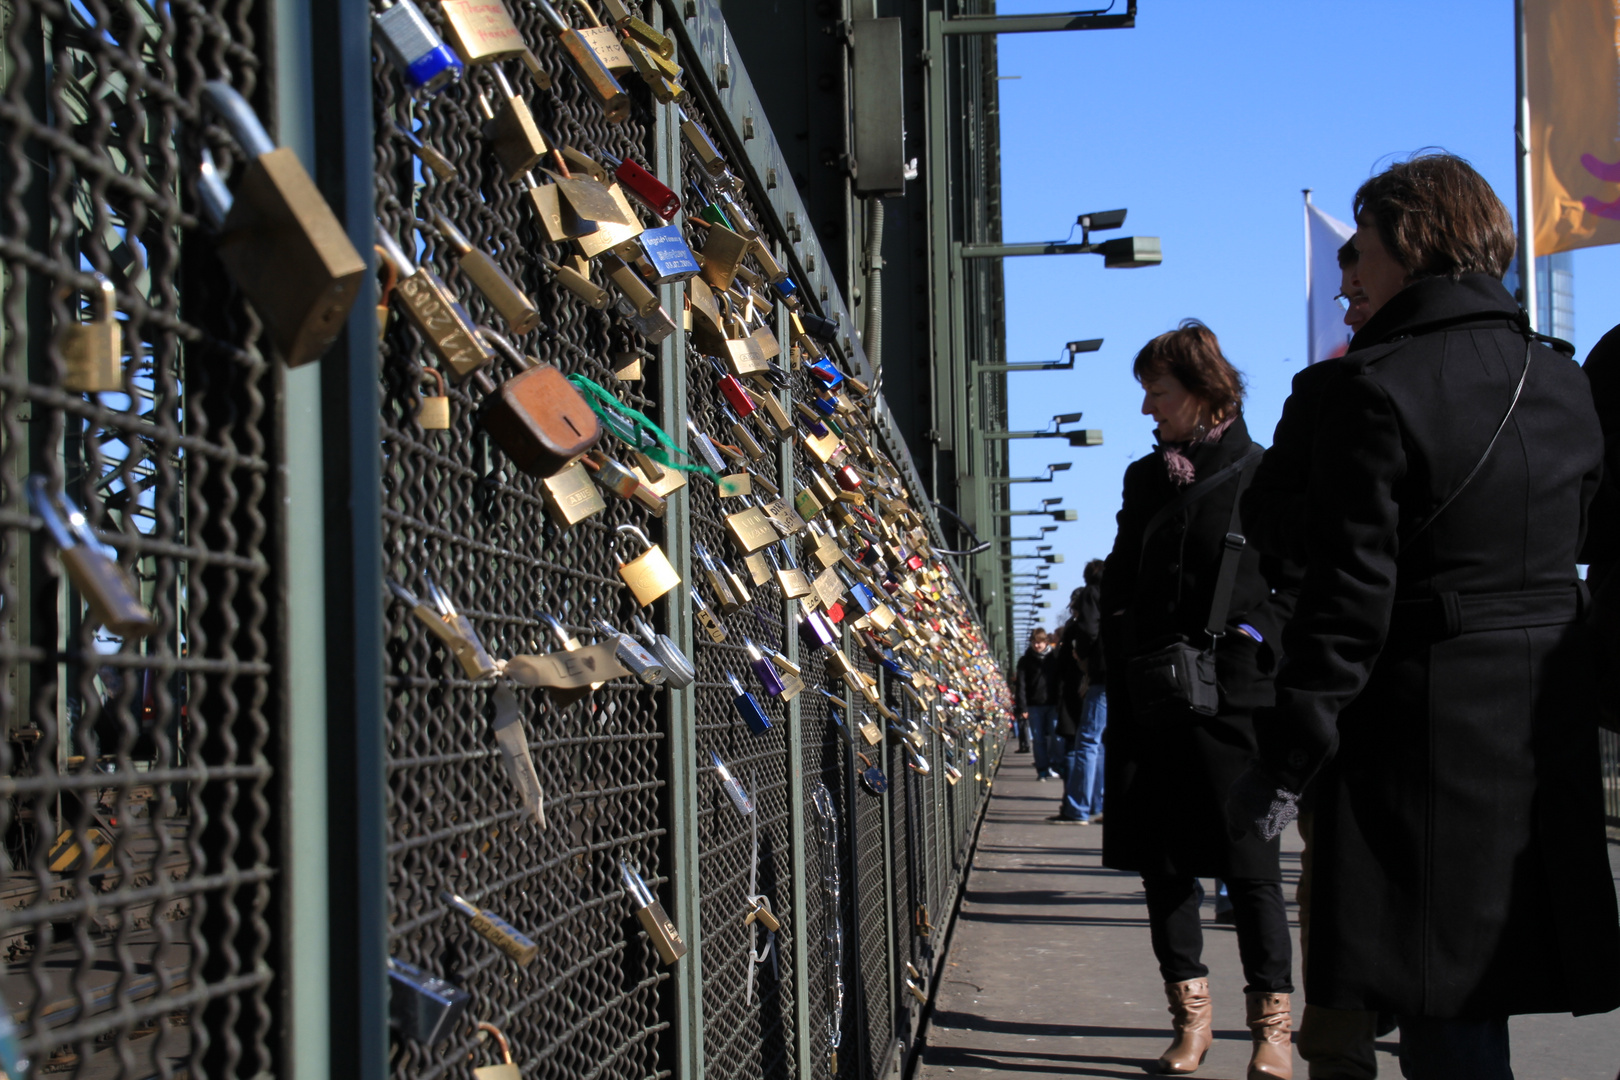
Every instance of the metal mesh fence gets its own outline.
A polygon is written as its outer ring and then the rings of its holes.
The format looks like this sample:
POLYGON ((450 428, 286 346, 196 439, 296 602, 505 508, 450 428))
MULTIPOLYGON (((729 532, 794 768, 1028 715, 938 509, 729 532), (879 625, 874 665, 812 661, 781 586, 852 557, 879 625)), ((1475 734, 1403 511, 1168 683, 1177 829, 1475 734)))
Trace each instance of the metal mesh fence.
POLYGON ((261 11, 251 2, 128 4, 11 1, 0 5, 4 207, 0 219, 4 324, 0 355, 0 685, 8 726, 0 750, 0 940, 6 945, 0 991, 34 1073, 95 1077, 262 1074, 279 1069, 276 918, 278 733, 283 701, 277 679, 280 597, 274 408, 281 373, 258 349, 259 323, 236 297, 192 211, 191 179, 205 145, 228 176, 243 157, 201 114, 202 82, 224 78, 257 102, 261 11), (58 492, 82 507, 87 530, 69 552, 48 519, 67 512, 58 492), (46 503, 29 503, 30 476, 46 503))
MULTIPOLYGON (((941 819, 938 738, 927 737, 934 777, 913 774, 895 742, 867 750, 856 730, 866 702, 819 653, 799 653, 790 605, 772 576, 756 582, 728 535, 724 517, 745 505, 699 477, 669 497, 668 517, 611 495, 598 513, 572 521, 552 488, 514 465, 483 422, 500 387, 539 362, 591 380, 686 443, 685 422, 739 448, 711 360, 680 334, 662 347, 609 310, 587 307, 542 258, 565 259, 536 214, 528 182, 498 161, 481 130, 509 80, 549 142, 582 171, 610 156, 656 167, 677 114, 628 77, 629 118, 609 124, 531 3, 507 4, 532 59, 470 65, 461 81, 438 95, 409 95, 379 50, 372 73, 377 230, 460 303, 495 359, 463 378, 383 281, 379 362, 384 572, 401 588, 384 611, 388 932, 390 956, 447 980, 472 998, 466 1017, 432 1044, 393 1039, 391 1075, 428 1080, 499 1060, 473 1021, 501 1029, 524 1076, 656 1078, 674 1073, 686 1039, 699 1038, 707 1076, 875 1076, 890 1060, 904 1007, 895 975, 913 955, 918 905, 937 913, 951 870, 928 867, 962 829, 941 819), (688 646, 697 675, 685 699, 627 677, 572 695, 517 686, 451 651, 430 619, 440 593, 498 662, 599 640, 598 619, 625 630, 638 613, 688 646), (618 570, 635 548, 617 529, 632 524, 685 568, 688 534, 745 581, 751 597, 723 615, 723 643, 671 624, 663 601, 641 609, 618 570), (667 905, 694 896, 686 933, 702 975, 689 1002, 626 902, 619 861, 633 865, 667 905), (531 299, 539 324, 516 327, 468 267, 460 233, 531 299), (764 693, 743 638, 798 659, 805 688, 791 705, 764 693), (495 730, 516 722, 544 790, 543 823, 510 779, 495 730), (538 947, 514 960, 456 902, 498 915, 538 947), (729 673, 765 708, 771 730, 752 734, 737 711, 729 673), (739 815, 717 782, 715 757, 749 790, 755 812, 739 815), (889 776, 889 796, 860 792, 858 746, 889 776), (819 784, 837 821, 831 861, 817 826, 819 784), (695 822, 695 866, 682 863, 690 837, 670 835, 677 805, 695 822), (782 924, 773 936, 747 915, 760 896, 782 924), (675 377, 690 389, 673 410, 661 406, 675 377), (676 724, 676 701, 692 702, 690 726, 676 724), (836 717, 822 686, 850 701, 836 717), (693 790, 671 789, 681 761, 693 790)), ((268 116, 268 7, 245 0, 0 0, 0 125, 4 125, 0 358, 0 692, 9 725, 0 749, 0 926, 7 1010, 34 1072, 88 1077, 261 1076, 285 1072, 289 985, 282 956, 286 606, 280 398, 284 367, 259 349, 265 325, 234 289, 198 216, 195 179, 206 147, 224 178, 238 180, 246 156, 199 105, 203 82, 224 79, 268 116), (104 602, 64 559, 27 491, 34 474, 46 495, 69 494, 153 625, 110 630, 104 602), (113 386, 87 389, 69 360, 100 322, 98 273, 109 281, 120 338, 113 386)), ((803 449, 752 428, 767 452, 751 469, 789 498, 812 479, 803 449)), ((783 259, 793 247, 742 189, 732 196, 783 259)), ((809 401, 818 382, 784 358, 784 403, 809 401)), ((726 146, 726 120, 688 98, 684 115, 726 146)), ((684 193, 703 168, 689 148, 664 180, 684 193)), ((884 678, 846 627, 843 645, 858 670, 884 678)), ((779 565, 806 564, 803 535, 777 546, 779 565)), ((421 3, 429 24, 446 31, 443 4, 421 3)), ((705 248, 705 229, 684 218, 690 247, 705 248)), ((697 566, 686 581, 719 608, 697 566)), ((785 347, 786 308, 766 312, 785 347)))

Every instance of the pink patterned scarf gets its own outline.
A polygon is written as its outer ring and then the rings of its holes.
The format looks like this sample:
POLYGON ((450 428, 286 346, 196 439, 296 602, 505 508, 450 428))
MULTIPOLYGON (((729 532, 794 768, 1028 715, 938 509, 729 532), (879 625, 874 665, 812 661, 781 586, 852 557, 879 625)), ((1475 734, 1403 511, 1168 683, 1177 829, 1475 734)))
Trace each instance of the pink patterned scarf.
POLYGON ((1161 444, 1160 448, 1170 480, 1181 488, 1193 483, 1195 477, 1195 469, 1193 464, 1185 455, 1184 450, 1200 443, 1217 443, 1236 418, 1238 414, 1234 413, 1202 435, 1186 442, 1161 444))

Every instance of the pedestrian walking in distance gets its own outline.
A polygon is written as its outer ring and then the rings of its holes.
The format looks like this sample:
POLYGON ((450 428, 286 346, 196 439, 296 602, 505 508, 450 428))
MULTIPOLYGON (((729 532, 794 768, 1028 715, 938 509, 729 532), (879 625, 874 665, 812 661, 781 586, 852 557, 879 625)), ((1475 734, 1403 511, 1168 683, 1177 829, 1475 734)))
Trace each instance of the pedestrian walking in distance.
POLYGON ((1015 674, 1015 710, 1026 725, 1033 750, 1034 767, 1039 781, 1057 777, 1055 748, 1058 711, 1060 707, 1057 659, 1053 652, 1054 641, 1045 628, 1036 628, 1031 634, 1027 650, 1017 663, 1015 674))
POLYGON ((1364 183, 1355 198, 1357 276, 1369 299, 1370 318, 1296 411, 1312 419, 1303 525, 1307 564, 1295 615, 1286 630, 1276 704, 1258 718, 1262 762, 1232 790, 1233 827, 1275 836, 1301 791, 1314 794, 1307 999, 1330 1009, 1392 1011, 1400 1023, 1402 1072, 1410 1080, 1510 1080, 1507 1016, 1520 1013, 1608 1011, 1620 1004, 1620 929, 1604 831, 1594 673, 1577 564, 1604 445, 1587 380, 1571 359, 1537 340, 1500 278, 1515 248, 1511 220, 1490 187, 1464 160, 1430 153, 1393 166, 1364 183))
POLYGON ((1100 590, 1111 719, 1106 728, 1103 865, 1143 875, 1152 943, 1174 1019, 1175 1039, 1156 1064, 1163 1073, 1191 1073, 1198 1068, 1212 1041, 1208 969, 1202 962, 1199 878, 1222 878, 1233 902, 1246 986, 1247 1016, 1254 1043, 1248 1077, 1291 1078, 1290 1007, 1292 952, 1282 890, 1277 839, 1229 836, 1223 813, 1229 787, 1255 760, 1254 710, 1272 703, 1278 639, 1291 610, 1297 578, 1285 563, 1263 558, 1240 542, 1238 495, 1259 455, 1242 416, 1243 383, 1208 327, 1192 320, 1152 340, 1138 353, 1132 370, 1146 391, 1142 411, 1157 422, 1155 451, 1127 466, 1115 545, 1106 562, 1100 590))

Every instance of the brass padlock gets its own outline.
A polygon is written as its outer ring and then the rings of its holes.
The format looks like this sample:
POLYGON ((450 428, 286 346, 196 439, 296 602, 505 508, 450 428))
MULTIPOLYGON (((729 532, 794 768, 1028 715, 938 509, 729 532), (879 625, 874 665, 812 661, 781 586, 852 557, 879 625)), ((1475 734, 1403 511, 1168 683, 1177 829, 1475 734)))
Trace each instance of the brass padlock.
POLYGON ((432 605, 419 598, 407 588, 390 577, 387 582, 394 595, 411 608, 413 614, 442 642, 449 648, 469 679, 482 680, 495 676, 499 669, 488 653, 470 620, 458 612, 449 597, 424 570, 423 576, 432 605))
POLYGON ((772 933, 780 931, 782 927, 782 923, 771 910, 768 897, 761 895, 748 896, 749 910, 744 920, 745 925, 758 921, 763 928, 772 933))
POLYGON ((558 264, 542 256, 541 262, 555 275, 557 282, 585 302, 587 306, 595 310, 604 310, 613 300, 608 292, 590 280, 587 274, 573 267, 558 264))
POLYGON ((674 42, 635 14, 635 10, 621 0, 603 0, 604 7, 614 25, 623 32, 647 46, 650 51, 663 58, 673 58, 676 53, 674 42))
POLYGON ((883 731, 879 724, 864 712, 861 714, 862 720, 859 730, 863 738, 869 746, 876 746, 883 742, 883 731))
POLYGON ((730 288, 736 275, 737 269, 749 252, 749 240, 723 225, 709 223, 706 232, 704 245, 700 252, 703 260, 702 278, 715 290, 724 290, 730 288))
POLYGON ((579 29, 578 33, 591 48, 601 63, 616 77, 620 78, 634 71, 639 72, 631 60, 623 43, 612 28, 598 25, 579 29))
POLYGON ((538 954, 538 944, 491 910, 480 908, 459 896, 449 892, 442 892, 441 897, 451 908, 469 919, 472 929, 480 936, 494 945, 520 966, 527 967, 538 954))
POLYGON ((141 638, 155 631, 158 625, 139 597, 127 575, 95 538, 84 514, 63 491, 53 501, 43 475, 33 474, 27 479, 27 493, 31 509, 42 518, 47 532, 59 550, 59 559, 70 580, 89 605, 91 621, 122 637, 141 638))
POLYGON ((778 540, 778 532, 768 516, 758 507, 751 506, 726 515, 726 528, 730 537, 744 555, 749 555, 778 540))
POLYGON ((709 175, 715 177, 723 175, 727 169, 727 164, 712 140, 704 129, 691 120, 682 110, 677 110, 683 136, 709 175))
POLYGON ((581 462, 574 462, 543 481, 542 487, 548 512, 559 528, 565 530, 573 525, 606 509, 606 504, 586 467, 581 462))
POLYGON ((666 594, 680 584, 680 577, 662 550, 650 542, 639 528, 628 524, 617 527, 616 534, 633 534, 645 547, 644 551, 628 562, 618 562, 617 567, 619 574, 631 591, 640 606, 645 607, 666 594))
POLYGON ((474 246, 467 236, 436 208, 432 213, 435 227, 455 251, 459 269, 495 309, 515 334, 528 334, 540 324, 540 314, 530 298, 495 261, 490 255, 474 246))
POLYGON ((635 309, 638 315, 648 315, 659 307, 659 298, 633 269, 615 255, 605 252, 599 258, 599 263, 623 296, 635 309))
POLYGON ((611 123, 619 123, 628 118, 630 111, 630 98, 613 74, 592 49, 589 42, 562 17, 548 0, 533 0, 533 5, 539 7, 551 31, 555 35, 564 55, 583 84, 603 107, 605 117, 611 123))
POLYGON ((548 239, 558 243, 595 233, 600 227, 595 220, 580 216, 571 204, 561 198, 559 188, 556 183, 537 184, 531 174, 526 173, 522 179, 536 217, 548 239))
MULTIPOLYGON (((65 366, 63 385, 66 390, 76 393, 93 393, 122 389, 122 327, 116 316, 116 291, 111 281, 99 272, 93 275, 96 284, 91 323, 71 323, 64 328, 60 347, 65 366)), ((69 289, 69 295, 77 294, 69 289)))
POLYGON ((268 334, 288 366, 297 366, 319 358, 337 338, 355 301, 368 268, 292 148, 277 148, 244 97, 226 82, 212 80, 204 85, 203 97, 224 122, 249 160, 234 195, 216 169, 210 152, 204 150, 198 188, 203 217, 220 232, 217 249, 221 262, 264 322, 268 334))
POLYGON ((758 551, 745 556, 744 562, 753 583, 756 587, 765 585, 773 580, 771 570, 764 555, 758 551))
POLYGON ((501 0, 440 0, 449 32, 447 38, 465 63, 470 65, 490 62, 524 54, 527 48, 522 36, 501 0))
POLYGON ((450 368, 457 378, 464 378, 495 357, 448 286, 430 270, 417 267, 406 255, 392 235, 379 222, 378 247, 401 275, 395 290, 411 319, 433 350, 450 368))
POLYGON ((473 1068, 474 1080, 521 1080, 521 1073, 514 1062, 509 1042, 502 1032, 492 1024, 481 1021, 476 1025, 478 1031, 489 1033, 496 1040, 501 1052, 503 1060, 501 1064, 473 1068))
POLYGON ((442 374, 436 368, 426 368, 423 373, 423 381, 433 381, 437 388, 437 395, 422 395, 418 415, 418 424, 424 430, 448 430, 451 426, 451 406, 442 374))
POLYGON ((620 860, 621 873, 627 893, 635 907, 638 920, 648 935, 663 964, 671 965, 687 953, 687 948, 677 929, 644 879, 624 861, 620 860))
POLYGON ((526 101, 513 87, 498 64, 491 64, 490 68, 501 93, 501 104, 498 109, 492 106, 481 90, 477 96, 479 107, 486 117, 482 130, 485 138, 489 141, 508 183, 516 182, 537 164, 550 149, 526 101))
POLYGON ((723 624, 708 606, 696 589, 692 587, 690 592, 694 607, 694 620, 703 631, 710 641, 716 644, 723 643, 729 636, 723 624))
POLYGON ((574 243, 583 257, 591 259, 611 250, 625 261, 633 261, 642 257, 638 238, 646 231, 620 184, 608 183, 605 190, 618 210, 624 222, 599 220, 597 230, 589 234, 574 238, 574 243))

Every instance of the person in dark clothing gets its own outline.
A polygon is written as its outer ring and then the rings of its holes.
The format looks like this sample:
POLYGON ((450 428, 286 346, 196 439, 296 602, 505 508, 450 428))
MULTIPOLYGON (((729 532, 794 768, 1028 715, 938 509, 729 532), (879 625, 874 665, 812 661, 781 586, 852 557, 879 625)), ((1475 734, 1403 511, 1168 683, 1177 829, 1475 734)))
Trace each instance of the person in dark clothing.
POLYGON ((1593 592, 1597 592, 1620 558, 1620 325, 1604 335, 1592 349, 1583 365, 1590 387, 1604 440, 1604 477, 1590 511, 1588 534, 1580 561, 1590 564, 1587 579, 1593 592))
POLYGON ((1281 887, 1278 843, 1250 836, 1233 841, 1221 816, 1229 785, 1254 762, 1253 710, 1271 703, 1278 636, 1289 615, 1296 578, 1286 565, 1242 549, 1223 632, 1213 644, 1219 699, 1215 716, 1198 715, 1188 706, 1168 718, 1134 698, 1127 658, 1145 655, 1178 635, 1203 647, 1216 596, 1216 579, 1244 473, 1238 466, 1259 457, 1241 414, 1242 382, 1209 329, 1193 320, 1147 343, 1133 368, 1146 393, 1143 412, 1157 420, 1158 449, 1127 467, 1115 543, 1099 588, 1111 718, 1105 733, 1106 771, 1103 865, 1143 875, 1152 939, 1175 1023, 1175 1040, 1156 1064, 1162 1072, 1185 1073, 1196 1070, 1211 1042, 1208 969, 1202 964, 1198 877, 1221 877, 1235 905, 1253 1048, 1249 1077, 1290 1077, 1291 947, 1281 887), (1182 496, 1219 472, 1226 480, 1198 489, 1196 502, 1182 496))
POLYGON ((1374 311, 1314 409, 1303 531, 1309 558, 1295 615, 1283 635, 1288 662, 1278 676, 1276 705, 1257 716, 1262 761, 1232 788, 1229 813, 1234 829, 1275 836, 1299 792, 1314 784, 1313 869, 1307 993, 1312 1002, 1336 1009, 1392 1010, 1402 1027, 1402 1074, 1411 1079, 1510 1080, 1506 1017, 1532 1012, 1601 1012, 1620 1007, 1620 928, 1605 842, 1593 675, 1575 563, 1602 468, 1603 439, 1587 380, 1568 358, 1533 341, 1517 304, 1499 282, 1514 245, 1509 216, 1483 179, 1458 157, 1425 154, 1370 179, 1356 195, 1358 274, 1374 311))
POLYGON ((1064 794, 1058 813, 1048 820, 1083 824, 1102 823, 1105 786, 1103 736, 1107 721, 1106 666, 1101 639, 1101 583, 1105 562, 1094 558, 1083 568, 1084 585, 1071 594, 1070 617, 1063 628, 1058 650, 1062 707, 1059 719, 1059 734, 1069 741, 1068 767, 1064 794))
POLYGON ((1053 767, 1053 748, 1060 705, 1053 642, 1045 628, 1037 628, 1032 632, 1027 650, 1017 663, 1015 674, 1015 712, 1028 726, 1037 778, 1043 781, 1057 775, 1053 767))
MULTIPOLYGON (((1304 521, 1312 439, 1321 402, 1343 368, 1330 359, 1304 368, 1295 378, 1269 449, 1254 471, 1254 479, 1242 498, 1242 516, 1248 541, 1265 553, 1303 565, 1308 560, 1304 521)), ((1294 1042, 1313 1080, 1374 1080, 1377 1074, 1375 1040, 1384 1025, 1375 1011, 1329 1009, 1307 999, 1294 1042)), ((1306 793, 1300 804, 1298 827, 1303 844, 1296 897, 1300 928, 1302 970, 1308 970, 1310 903, 1313 887, 1313 864, 1311 793, 1306 793)), ((1359 256, 1351 239, 1337 252, 1343 278, 1341 293, 1349 300, 1343 322, 1358 334, 1370 316, 1370 306, 1357 274, 1359 256)))

